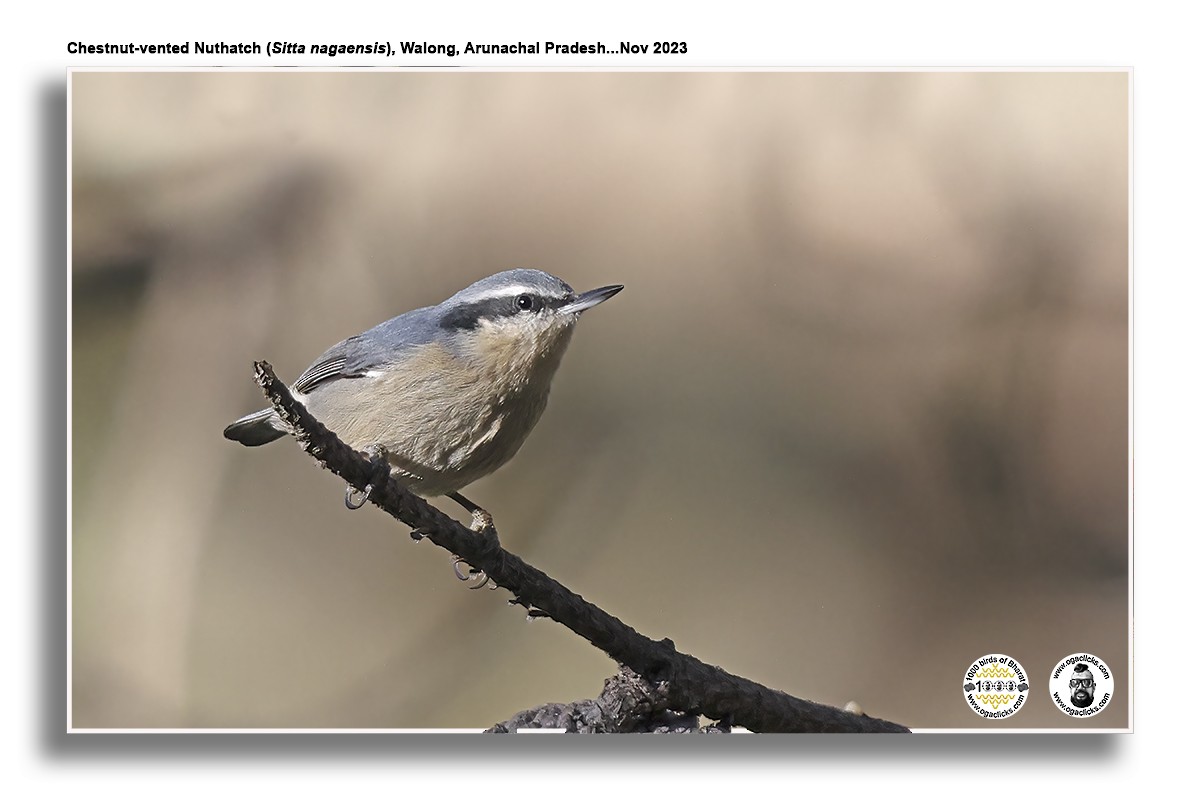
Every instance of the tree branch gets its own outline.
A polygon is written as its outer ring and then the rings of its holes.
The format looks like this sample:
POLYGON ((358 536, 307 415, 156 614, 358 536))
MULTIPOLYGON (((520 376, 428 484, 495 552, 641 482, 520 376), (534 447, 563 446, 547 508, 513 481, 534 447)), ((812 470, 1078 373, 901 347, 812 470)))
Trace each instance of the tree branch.
POLYGON ((665 707, 691 715, 698 714, 760 732, 908 732, 904 726, 796 698, 727 672, 677 650, 670 639, 651 640, 500 547, 497 535, 479 535, 404 488, 390 475, 384 460, 367 458, 342 442, 297 402, 266 361, 255 362, 255 379, 293 436, 310 455, 357 490, 367 492, 369 501, 423 536, 484 573, 499 586, 511 591, 519 603, 564 625, 643 678, 665 697, 665 707))
POLYGON ((670 710, 665 684, 652 685, 627 667, 622 667, 617 675, 605 680, 604 687, 599 697, 567 704, 553 703, 518 713, 512 719, 496 724, 485 733, 511 733, 530 728, 556 728, 571 733, 729 733, 729 727, 720 723, 701 727, 698 716, 670 710))

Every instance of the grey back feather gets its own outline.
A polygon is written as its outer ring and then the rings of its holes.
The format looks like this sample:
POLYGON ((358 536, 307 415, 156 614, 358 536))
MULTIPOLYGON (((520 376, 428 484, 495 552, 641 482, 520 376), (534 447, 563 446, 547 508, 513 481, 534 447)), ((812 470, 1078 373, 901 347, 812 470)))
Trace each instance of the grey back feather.
POLYGON ((439 337, 438 307, 425 307, 397 316, 362 333, 348 338, 330 348, 302 373, 293 386, 294 391, 306 394, 327 380, 361 377, 372 370, 385 368, 407 349, 428 343, 439 337))

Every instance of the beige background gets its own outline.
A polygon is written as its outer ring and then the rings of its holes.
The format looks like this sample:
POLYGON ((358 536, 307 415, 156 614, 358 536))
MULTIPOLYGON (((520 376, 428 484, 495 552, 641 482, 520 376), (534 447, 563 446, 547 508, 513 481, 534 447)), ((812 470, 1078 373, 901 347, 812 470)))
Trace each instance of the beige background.
POLYGON ((615 664, 552 622, 525 623, 504 592, 470 592, 452 578, 446 556, 372 510, 346 512, 339 483, 286 442, 250 451, 221 439, 222 426, 261 405, 249 363, 263 357, 292 378, 329 344, 505 267, 542 267, 582 289, 621 281, 627 290, 583 319, 544 418, 517 459, 467 493, 494 512, 506 546, 635 627, 712 663, 796 695, 837 705, 854 698, 870 713, 917 727, 1124 727, 1128 722, 1128 79, 1126 73, 212 73, 75 73, 72 78, 73 364, 72 708, 76 727, 484 727, 529 705, 594 696, 615 664), (979 721, 961 698, 962 675, 974 659, 992 651, 1019 658, 1033 685, 1027 708, 1002 724, 979 721), (1051 706, 1046 681, 1058 658, 1092 651, 1116 670, 1112 707, 1088 722, 1069 720, 1051 706))

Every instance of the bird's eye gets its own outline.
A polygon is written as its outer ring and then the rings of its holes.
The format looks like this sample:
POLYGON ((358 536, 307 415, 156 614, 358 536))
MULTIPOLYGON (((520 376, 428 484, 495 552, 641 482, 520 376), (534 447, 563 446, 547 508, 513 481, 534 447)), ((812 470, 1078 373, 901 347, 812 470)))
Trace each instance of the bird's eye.
POLYGON ((529 311, 533 309, 535 304, 534 298, 528 294, 521 294, 516 299, 516 307, 522 311, 529 311))

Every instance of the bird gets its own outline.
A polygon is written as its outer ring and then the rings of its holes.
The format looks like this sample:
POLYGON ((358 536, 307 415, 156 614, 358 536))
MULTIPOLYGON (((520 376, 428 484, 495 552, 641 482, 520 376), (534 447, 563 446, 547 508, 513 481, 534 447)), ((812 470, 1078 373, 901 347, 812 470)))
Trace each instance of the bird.
MULTIPOLYGON (((471 512, 477 530, 492 526, 491 514, 462 495, 459 490, 500 468, 516 454, 546 409, 551 385, 581 314, 614 296, 625 287, 613 284, 577 294, 562 278, 534 269, 510 269, 479 280, 437 305, 411 310, 334 345, 317 358, 290 387, 294 397, 343 441, 360 452, 379 445, 386 450, 391 473, 403 486, 423 497, 447 496, 471 512)), ((288 432, 275 410, 268 408, 239 418, 224 429, 224 437, 250 447, 268 444, 288 432)), ((354 504, 352 487, 347 487, 346 506, 357 509, 366 498, 354 504)))

